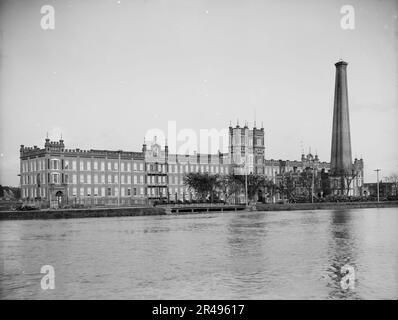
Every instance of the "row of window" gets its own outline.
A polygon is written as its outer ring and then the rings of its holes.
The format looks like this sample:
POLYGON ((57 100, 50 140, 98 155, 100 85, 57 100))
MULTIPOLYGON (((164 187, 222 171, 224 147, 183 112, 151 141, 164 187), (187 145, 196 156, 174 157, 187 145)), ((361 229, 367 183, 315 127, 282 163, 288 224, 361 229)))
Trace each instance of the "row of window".
MULTIPOLYGON (((188 172, 204 172, 228 174, 228 166, 210 165, 169 164, 169 173, 188 172)), ((79 160, 79 167, 80 171, 105 171, 105 164, 108 171, 119 171, 119 164, 118 162, 90 160, 79 160)), ((51 170, 77 170, 77 160, 63 159, 47 159, 47 167, 51 170)), ((35 159, 31 160, 22 161, 22 173, 29 172, 41 171, 46 169, 45 163, 45 159, 35 159)), ((120 171, 125 172, 131 172, 131 167, 135 171, 144 171, 144 165, 142 162, 138 163, 124 162, 122 160, 120 167, 120 171)), ((146 169, 150 172, 156 171, 166 173, 166 165, 157 163, 153 164, 148 163, 146 169)))
MULTIPOLYGON (((232 144, 235 145, 240 145, 253 146, 253 137, 248 136, 250 135, 245 135, 243 131, 240 135, 235 132, 234 132, 233 136, 232 140, 233 138, 232 144)), ((261 138, 256 138, 255 141, 256 146, 262 146, 264 143, 263 139, 261 138)))
MULTIPOLYGON (((48 172, 47 179, 45 173, 37 173, 39 174, 27 175, 22 175, 22 185, 37 185, 46 184, 46 182, 51 183, 57 184, 64 183, 68 183, 77 184, 77 174, 49 173, 48 172)), ((92 182, 95 184, 106 184, 104 183, 113 184, 119 184, 119 175, 115 174, 108 174, 105 180, 105 174, 100 175, 96 174, 93 175, 93 180, 91 174, 79 174, 79 182, 83 184, 91 184, 92 182)), ((131 175, 121 175, 120 182, 122 184, 131 184, 131 175)), ((138 176, 133 176, 133 184, 144 184, 144 178, 143 174, 138 176)), ((161 182, 165 182, 165 180, 161 182)))
MULTIPOLYGON (((79 183, 86 184, 91 184, 92 182, 95 184, 106 184, 104 183, 111 184, 118 184, 119 182, 119 176, 116 174, 109 174, 107 175, 107 179, 104 178, 106 178, 105 174, 100 174, 102 175, 94 174, 93 176, 93 180, 91 174, 80 174, 79 177, 79 183)), ((123 184, 131 184, 132 178, 131 180, 131 175, 121 175, 120 178, 120 183, 123 184)), ((133 176, 133 184, 144 184, 144 177, 145 176, 142 175, 138 176, 133 176)), ((75 184, 77 183, 77 178, 76 174, 72 174, 72 183, 75 184)))
POLYGON ((166 176, 148 176, 147 179, 147 183, 152 185, 157 184, 166 184, 166 176))
MULTIPOLYGON (((119 197, 119 188, 117 187, 113 188, 109 187, 108 188, 102 187, 101 188, 97 187, 91 188, 93 187, 89 187, 83 188, 85 187, 76 188, 78 187, 74 187, 68 190, 69 196, 74 196, 74 197, 78 196, 82 197, 91 196, 100 196, 98 197, 112 196, 119 197), (79 194, 78 192, 79 189, 79 194)), ((134 196, 139 195, 144 195, 144 187, 136 188, 130 188, 120 187, 120 196, 122 197, 134 195, 134 196)))
MULTIPOLYGON (((78 174, 66 174, 53 172, 48 174, 46 179, 46 173, 41 173, 30 175, 22 175, 22 185, 33 185, 46 184, 46 182, 56 184, 65 183, 78 184, 78 174)), ((79 183, 84 184, 119 184, 119 174, 107 174, 109 175, 101 174, 79 174, 79 183)), ((133 175, 133 185, 146 183, 151 184, 167 184, 166 176, 149 176, 145 179, 144 175, 133 175)), ((168 184, 182 185, 184 184, 184 180, 183 176, 175 175, 170 175, 168 184)), ((131 175, 120 174, 120 184, 131 184, 132 180, 131 175)), ((272 169, 267 167, 266 172, 267 176, 277 175, 279 170, 272 169)), ((242 170, 237 169, 236 173, 244 174, 242 170)), ((263 172, 256 171, 259 174, 263 174, 263 172)))
MULTIPOLYGON (((72 188, 68 188, 68 196, 72 197, 76 197, 78 196, 82 197, 93 196, 103 197, 108 196, 112 196, 119 197, 119 188, 117 187, 111 188, 113 187, 104 188, 106 187, 74 187, 72 188)), ((130 188, 120 187, 120 197, 131 196, 141 196, 145 195, 152 196, 167 195, 167 188, 150 188, 138 187, 130 188)), ((42 188, 22 188, 22 198, 26 198, 47 197, 45 188, 41 187, 42 188)), ((186 188, 169 188, 169 196, 172 197, 177 194, 182 195, 188 195, 190 191, 186 188)))
MULTIPOLYGON (((87 171, 96 170, 105 171, 105 164, 107 164, 107 171, 119 171, 119 162, 103 161, 79 160, 79 167, 80 171, 87 171)), ((77 160, 63 159, 47 159, 47 168, 51 170, 77 170, 77 160)), ((46 169, 45 163, 45 159, 33 159, 29 160, 22 160, 22 173, 29 172, 40 171, 46 169)), ((120 170, 130 172, 132 167, 134 171, 144 171, 144 165, 141 161, 140 163, 135 162, 132 164, 129 162, 121 161, 120 170)))
MULTIPOLYGON (((93 170, 96 171, 100 170, 101 171, 105 171, 105 161, 86 161, 82 160, 79 162, 79 166, 80 171, 89 171, 93 170)), ((142 162, 138 163, 134 162, 133 165, 129 162, 125 162, 121 161, 120 164, 120 171, 125 172, 131 172, 131 168, 133 168, 133 171, 144 171, 144 165, 142 162)), ((115 162, 107 161, 106 164, 107 171, 119 171, 119 162, 115 162)), ((66 169, 72 170, 76 170, 76 160, 68 161, 70 160, 65 160, 66 169)))
MULTIPOLYGON (((119 176, 116 174, 108 174, 107 177, 104 173, 100 175, 96 174, 93 175, 89 174, 79 174, 79 184, 119 184, 119 176)), ((50 173, 47 180, 50 183, 59 184, 61 183, 78 184, 77 174, 71 174, 50 173)), ((167 176, 147 176, 146 183, 143 175, 133 176, 133 185, 147 183, 153 185, 161 185, 167 183, 167 176)), ((22 185, 35 185, 46 184, 45 173, 40 173, 36 175, 22 175, 22 185)), ((169 184, 184 185, 184 178, 180 176, 169 176, 169 184)), ((120 184, 131 184, 131 175, 120 175, 120 184)))
POLYGON ((21 191, 21 197, 23 198, 27 198, 46 197, 45 190, 46 192, 45 188, 22 188, 21 191))
POLYGON ((182 184, 184 183, 184 179, 183 177, 175 176, 170 176, 169 179, 169 184, 182 184))
POLYGON ((228 167, 226 166, 210 165, 192 165, 184 164, 180 165, 174 164, 169 164, 169 173, 176 173, 181 172, 179 173, 198 172, 208 172, 213 173, 228 174, 228 167))
POLYGON ((22 169, 21 167, 22 173, 26 172, 37 171, 45 170, 45 160, 43 159, 36 159, 32 160, 22 161, 22 169))
MULTIPOLYGON (((93 187, 85 187, 87 188, 82 187, 80 188, 74 187, 68 189, 68 196, 79 196, 83 197, 88 196, 103 196, 101 197, 110 196, 119 196, 119 188, 117 187, 113 188, 109 187, 108 188, 102 187, 101 188, 97 187, 91 188, 93 187)), ((45 188, 22 188, 22 198, 26 198, 47 197, 45 188)), ((120 196, 125 197, 123 196, 140 195, 144 195, 145 191, 144 187, 136 188, 130 188, 120 187, 120 196)))
POLYGON ((189 194, 189 192, 188 188, 184 188, 170 187, 169 190, 169 194, 172 195, 178 194, 182 195, 187 194, 185 195, 189 194))
POLYGON ((147 188, 147 195, 150 196, 165 196, 167 193, 167 189, 165 188, 149 188, 151 187, 147 188))

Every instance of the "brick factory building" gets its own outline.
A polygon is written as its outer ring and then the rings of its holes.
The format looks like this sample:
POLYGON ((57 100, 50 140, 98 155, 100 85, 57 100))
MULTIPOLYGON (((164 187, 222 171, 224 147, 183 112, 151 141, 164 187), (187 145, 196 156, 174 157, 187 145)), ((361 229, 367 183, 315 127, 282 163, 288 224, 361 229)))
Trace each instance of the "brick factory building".
POLYGON ((264 128, 251 128, 237 125, 229 128, 229 144, 228 153, 183 155, 169 153, 167 144, 163 149, 156 140, 148 145, 144 143, 141 152, 116 151, 92 149, 88 150, 72 149, 65 148, 64 140, 52 141, 45 139, 44 148, 20 146, 20 179, 22 200, 35 200, 50 201, 52 205, 82 203, 89 203, 93 205, 110 204, 120 205, 145 204, 149 201, 162 199, 167 201, 188 200, 195 199, 195 195, 190 192, 183 182, 184 175, 190 172, 207 172, 211 174, 244 174, 246 169, 248 174, 252 173, 262 175, 277 182, 278 175, 291 171, 300 172, 310 165, 315 163, 318 169, 329 169, 329 163, 320 162, 317 156, 302 156, 301 161, 265 160, 264 128))

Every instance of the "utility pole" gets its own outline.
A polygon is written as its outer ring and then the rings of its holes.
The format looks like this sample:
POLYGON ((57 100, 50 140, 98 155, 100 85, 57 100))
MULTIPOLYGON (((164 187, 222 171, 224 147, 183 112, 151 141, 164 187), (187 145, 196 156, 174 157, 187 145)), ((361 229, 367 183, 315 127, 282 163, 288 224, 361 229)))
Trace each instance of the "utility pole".
POLYGON ((314 168, 314 164, 312 159, 312 178, 311 187, 312 185, 311 192, 311 203, 315 202, 314 201, 314 174, 315 176, 314 168))
POLYGON ((120 205, 120 201, 121 185, 121 150, 119 150, 118 159, 118 194, 117 203, 119 207, 120 205))
POLYGON ((314 168, 312 168, 312 186, 311 199, 311 203, 315 202, 314 201, 314 168))
POLYGON ((245 202, 247 208, 248 205, 248 187, 247 172, 246 161, 244 161, 242 165, 236 165, 239 167, 244 169, 245 179, 245 202))
POLYGON ((315 172, 314 159, 311 159, 312 169, 312 173, 311 190, 311 203, 315 202, 314 201, 314 196, 315 180, 315 172))
POLYGON ((377 172, 377 202, 381 201, 380 200, 379 197, 379 172, 382 170, 380 169, 375 169, 377 170, 373 170, 377 172))
POLYGON ((248 207, 248 185, 247 174, 247 170, 246 161, 245 164, 245 195, 246 203, 246 207, 248 207))

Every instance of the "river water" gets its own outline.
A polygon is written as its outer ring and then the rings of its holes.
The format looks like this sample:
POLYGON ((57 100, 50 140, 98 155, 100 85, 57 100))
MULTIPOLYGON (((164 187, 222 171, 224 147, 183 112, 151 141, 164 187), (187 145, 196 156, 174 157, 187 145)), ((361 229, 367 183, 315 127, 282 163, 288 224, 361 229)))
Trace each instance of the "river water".
POLYGON ((5 299, 398 299, 398 208, 384 208, 380 209, 369 209, 274 212, 233 212, 160 216, 50 220, 0 221, 0 298, 5 299), (46 274, 40 273, 42 265, 51 265, 54 269, 54 289, 42 290, 41 280, 46 274), (344 289, 340 283, 342 278, 341 269, 345 264, 351 267, 349 287, 344 289))

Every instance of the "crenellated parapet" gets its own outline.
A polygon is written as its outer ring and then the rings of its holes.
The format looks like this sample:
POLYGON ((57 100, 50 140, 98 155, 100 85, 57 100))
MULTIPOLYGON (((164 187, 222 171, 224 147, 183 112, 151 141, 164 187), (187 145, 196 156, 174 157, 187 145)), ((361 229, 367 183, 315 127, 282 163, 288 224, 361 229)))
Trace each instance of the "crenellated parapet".
POLYGON ((123 160, 127 160, 131 159, 136 160, 144 160, 144 154, 141 152, 134 152, 119 150, 100 150, 94 149, 84 150, 77 148, 73 149, 69 149, 65 148, 64 140, 60 139, 59 141, 52 141, 46 137, 44 145, 44 148, 39 148, 36 146, 31 147, 27 147, 23 145, 20 146, 20 157, 25 158, 55 154, 73 157, 88 157, 86 158, 94 157, 103 158, 118 159, 119 157, 123 160))
POLYGON ((45 153, 45 149, 38 148, 37 146, 29 147, 27 147, 23 145, 21 145, 20 148, 20 157, 23 158, 36 157, 41 155, 45 153))

